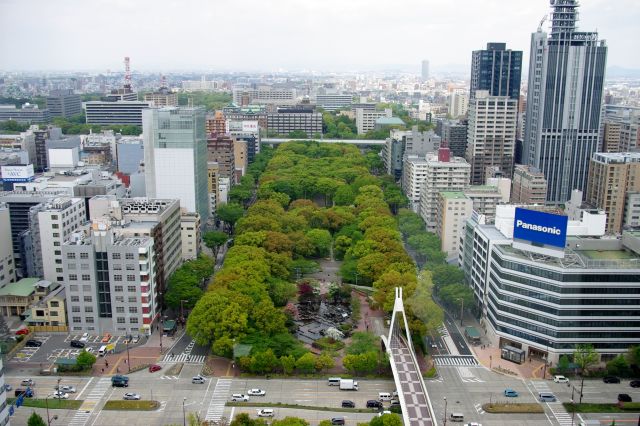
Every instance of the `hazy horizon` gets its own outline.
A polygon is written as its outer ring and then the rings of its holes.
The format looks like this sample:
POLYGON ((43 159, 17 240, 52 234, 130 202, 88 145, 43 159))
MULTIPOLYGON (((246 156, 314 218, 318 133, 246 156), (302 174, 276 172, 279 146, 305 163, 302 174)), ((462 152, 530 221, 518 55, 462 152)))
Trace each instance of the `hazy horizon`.
MULTIPOLYGON (((429 59, 433 72, 449 67, 463 70, 470 66, 471 51, 485 48, 487 42, 506 42, 508 48, 524 51, 524 71, 527 72, 530 36, 537 28, 542 17, 550 12, 548 0, 459 0, 455 2, 436 0, 400 0, 391 5, 387 2, 356 0, 344 2, 337 0, 246 0, 242 2, 194 0, 142 0, 133 2, 124 0, 63 0, 55 2, 40 0, 0 0, 0 54, 3 59, 0 69, 7 71, 37 71, 52 72, 73 71, 118 72, 123 70, 123 56, 130 56, 133 71, 170 71, 249 72, 300 71, 339 72, 399 69, 405 72, 418 72, 422 59, 429 59)), ((640 69, 640 56, 634 42, 640 38, 640 3, 635 0, 584 0, 580 8, 579 31, 598 31, 609 47, 608 67, 640 69)), ((548 30, 548 20, 542 28, 548 30)))

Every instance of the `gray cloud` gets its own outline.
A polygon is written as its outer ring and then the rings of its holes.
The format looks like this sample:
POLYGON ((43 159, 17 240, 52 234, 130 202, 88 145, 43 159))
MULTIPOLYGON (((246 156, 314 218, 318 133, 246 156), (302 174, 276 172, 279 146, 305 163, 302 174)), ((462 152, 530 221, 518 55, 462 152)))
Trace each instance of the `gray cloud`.
MULTIPOLYGON (((393 2, 373 0, 117 0, 0 0, 0 69, 121 70, 123 56, 130 55, 134 69, 167 71, 181 69, 240 70, 309 69, 328 70, 368 69, 397 64, 417 64, 425 57, 435 66, 446 64, 468 64, 472 50, 482 48, 488 41, 505 41, 511 48, 524 50, 527 57, 531 31, 535 31, 541 18, 549 12, 548 2, 541 0, 399 0, 393 2)), ((608 64, 640 69, 640 56, 634 43, 640 39, 640 3, 636 0, 583 0, 581 8, 580 29, 598 30, 610 47, 608 64)))

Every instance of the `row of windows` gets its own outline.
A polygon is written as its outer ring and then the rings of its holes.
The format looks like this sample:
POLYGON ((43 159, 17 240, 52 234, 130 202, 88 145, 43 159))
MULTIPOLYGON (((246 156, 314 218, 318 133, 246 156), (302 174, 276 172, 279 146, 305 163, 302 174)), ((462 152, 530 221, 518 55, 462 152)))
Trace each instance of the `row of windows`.
MULTIPOLYGON (((117 260, 121 259, 121 253, 112 253, 112 259, 117 260)), ((125 253, 125 259, 129 259, 130 260, 134 259, 134 254, 132 253, 125 253)))

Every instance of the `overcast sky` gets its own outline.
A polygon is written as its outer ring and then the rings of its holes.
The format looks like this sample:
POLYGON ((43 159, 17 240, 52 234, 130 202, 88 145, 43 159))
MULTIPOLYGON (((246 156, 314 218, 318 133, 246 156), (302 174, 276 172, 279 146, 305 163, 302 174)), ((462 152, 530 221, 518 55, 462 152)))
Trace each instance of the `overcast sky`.
MULTIPOLYGON (((123 56, 131 56, 132 69, 141 71, 202 70, 224 71, 299 70, 345 71, 377 69, 399 65, 414 65, 417 73, 421 59, 429 59, 433 69, 470 64, 471 50, 483 48, 490 41, 506 42, 509 48, 524 50, 527 63, 530 34, 535 31, 541 18, 549 12, 549 2, 543 0, 219 0, 0 0, 0 70, 122 70, 123 56)), ((579 28, 585 31, 598 30, 609 46, 608 65, 640 69, 640 0, 581 0, 579 28)))

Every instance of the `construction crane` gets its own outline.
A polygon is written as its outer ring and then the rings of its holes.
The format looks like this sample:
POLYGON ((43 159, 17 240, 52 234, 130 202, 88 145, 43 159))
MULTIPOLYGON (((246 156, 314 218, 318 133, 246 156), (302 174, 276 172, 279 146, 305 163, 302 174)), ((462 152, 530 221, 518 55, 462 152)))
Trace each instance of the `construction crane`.
POLYGON ((542 27, 545 21, 547 20, 548 16, 545 14, 541 20, 539 24, 538 31, 542 31, 542 27))

